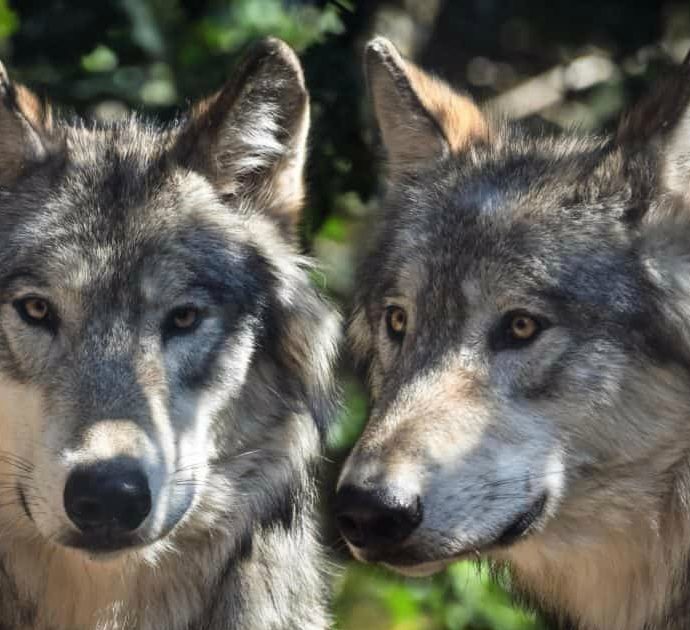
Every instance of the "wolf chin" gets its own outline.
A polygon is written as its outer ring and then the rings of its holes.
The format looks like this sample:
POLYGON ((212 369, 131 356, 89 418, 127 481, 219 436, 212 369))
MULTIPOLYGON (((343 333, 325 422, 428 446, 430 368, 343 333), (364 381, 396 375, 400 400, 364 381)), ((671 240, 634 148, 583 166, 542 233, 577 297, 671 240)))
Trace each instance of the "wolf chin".
POLYGON ((166 129, 135 118, 107 126, 64 120, 0 69, 0 621, 3 630, 321 629, 327 626, 320 552, 315 531, 315 480, 322 439, 333 410, 332 366, 339 326, 338 318, 309 283, 309 265, 297 252, 294 235, 302 204, 305 146, 309 122, 308 99, 298 59, 284 43, 267 39, 248 52, 229 84, 166 129))
POLYGON ((430 574, 461 558, 487 558, 498 575, 508 574, 514 591, 548 615, 553 627, 587 630, 679 630, 690 627, 690 135, 690 65, 688 61, 626 115, 612 136, 551 135, 496 120, 468 99, 409 63, 385 39, 375 39, 366 48, 366 67, 372 102, 388 157, 388 184, 371 245, 361 269, 349 331, 352 350, 368 374, 371 403, 370 421, 341 473, 336 505, 338 523, 355 556, 365 561, 379 562, 408 575, 430 574))

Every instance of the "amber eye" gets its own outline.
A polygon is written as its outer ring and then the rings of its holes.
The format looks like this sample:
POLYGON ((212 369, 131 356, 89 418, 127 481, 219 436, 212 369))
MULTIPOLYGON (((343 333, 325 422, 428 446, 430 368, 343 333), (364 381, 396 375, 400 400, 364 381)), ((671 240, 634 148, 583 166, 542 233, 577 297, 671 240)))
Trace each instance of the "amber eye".
POLYGON ((524 348, 539 338, 540 334, 552 325, 548 318, 540 315, 533 315, 521 310, 505 313, 491 333, 489 339, 490 348, 494 351, 513 350, 524 348))
POLYGON ((47 302, 39 298, 32 298, 25 300, 24 307, 26 314, 32 319, 39 321, 43 320, 49 316, 49 307, 47 302))
POLYGON ((47 325, 52 319, 51 307, 46 299, 35 297, 28 297, 14 302, 14 306, 21 318, 27 323, 31 325, 47 325))
POLYGON ((539 325, 537 321, 529 315, 520 314, 513 317, 510 323, 510 333, 513 338, 518 341, 526 341, 534 337, 539 330, 539 325))
POLYGON ((164 335, 168 337, 190 333, 195 330, 201 321, 201 313, 196 306, 181 306, 172 311, 168 317, 164 327, 164 335))
POLYGON ((506 329, 507 343, 512 346, 525 344, 536 339, 539 334, 544 328, 544 323, 542 320, 525 313, 514 313, 508 315, 506 329))
POLYGON ((198 322, 199 316, 199 312, 197 308, 193 307, 182 307, 174 310, 171 317, 171 321, 174 327, 180 331, 189 330, 195 327, 198 322))
POLYGON ((385 317, 388 334, 394 341, 400 341, 404 337, 407 327, 407 315, 404 309, 398 306, 390 306, 386 308, 385 317))

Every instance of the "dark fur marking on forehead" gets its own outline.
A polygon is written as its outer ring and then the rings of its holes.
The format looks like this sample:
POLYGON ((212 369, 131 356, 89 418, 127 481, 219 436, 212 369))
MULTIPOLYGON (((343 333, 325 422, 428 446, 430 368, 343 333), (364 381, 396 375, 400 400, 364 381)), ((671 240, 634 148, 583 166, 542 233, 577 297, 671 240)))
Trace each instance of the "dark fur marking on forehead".
POLYGON ((152 188, 162 176, 164 163, 161 157, 157 157, 151 162, 149 158, 142 161, 141 157, 133 155, 122 155, 113 145, 106 149, 103 159, 103 164, 98 183, 99 187, 95 192, 99 197, 104 205, 108 204, 133 206, 141 202, 150 194, 152 188))
POLYGON ((103 214, 108 213, 110 220, 117 218, 118 214, 133 210, 141 211, 141 206, 156 193, 162 184, 166 182, 171 163, 159 146, 154 148, 148 146, 156 142, 165 145, 167 135, 149 130, 145 133, 124 125, 107 130, 105 138, 94 138, 86 152, 93 152, 93 158, 89 155, 75 156, 76 160, 68 163, 68 172, 71 177, 70 181, 77 190, 70 192, 79 194, 82 204, 89 201, 103 214), (125 150, 119 145, 123 138, 129 138, 129 144, 125 150), (142 137, 138 138, 136 133, 141 133, 142 137))
MULTIPOLYGON (((575 315, 599 318, 596 309, 605 309, 616 325, 635 316, 645 284, 632 238, 620 221, 635 219, 635 208, 646 209, 653 176, 644 173, 648 158, 624 159, 610 142, 594 138, 531 137, 510 126, 496 146, 482 147, 435 164, 433 170, 422 170, 399 181, 388 191, 374 244, 359 271, 359 287, 356 300, 363 304, 372 336, 378 336, 383 296, 400 285, 400 271, 412 260, 419 268, 418 296, 407 296, 416 307, 415 357, 409 369, 414 371, 433 364, 462 336, 465 304, 461 286, 467 274, 497 274, 496 280, 507 284, 515 294, 541 292, 542 298, 578 311, 575 315), (604 251, 598 246, 604 238, 611 246, 604 251), (627 183, 634 178, 635 188, 627 183)), ((386 377, 386 387, 399 387, 404 380, 405 358, 401 357, 386 377)))
POLYGON ((609 148, 598 144, 576 143, 567 151, 549 143, 542 146, 535 142, 513 152, 508 148, 494 150, 477 148, 472 157, 464 156, 439 164, 433 172, 421 172, 389 192, 382 218, 385 226, 379 233, 378 259, 403 255, 398 247, 388 246, 401 239, 406 245, 404 255, 408 259, 413 256, 436 257, 439 250, 481 255, 490 245, 500 245, 496 239, 510 231, 512 240, 518 235, 517 222, 525 222, 522 235, 529 237, 536 223, 549 229, 566 228, 569 222, 616 222, 617 216, 606 217, 599 204, 592 201, 599 194, 604 199, 613 190, 621 189, 620 195, 628 195, 622 184, 612 177, 598 193, 582 183, 592 177, 599 165, 609 154, 609 148))

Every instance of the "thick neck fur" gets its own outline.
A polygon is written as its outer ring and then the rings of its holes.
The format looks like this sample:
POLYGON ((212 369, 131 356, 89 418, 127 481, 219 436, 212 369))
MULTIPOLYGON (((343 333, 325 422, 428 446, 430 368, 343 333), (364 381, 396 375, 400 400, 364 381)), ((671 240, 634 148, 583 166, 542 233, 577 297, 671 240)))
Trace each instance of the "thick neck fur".
MULTIPOLYGON (((665 475, 656 478, 649 465, 640 464, 637 470, 630 469, 629 484, 647 483, 649 492, 639 504, 598 518, 592 513, 588 524, 576 519, 514 547, 507 556, 515 587, 532 604, 551 615, 552 627, 567 630, 684 630, 690 627, 690 516, 688 506, 690 483, 690 461, 683 460, 665 475), (665 484, 667 491, 657 494, 653 486, 660 488, 665 484)), ((607 479, 598 479, 595 483, 606 484, 607 479)))
POLYGON ((687 583, 687 566, 688 550, 662 539, 663 534, 647 531, 645 535, 625 537, 622 533, 589 547, 552 552, 538 549, 516 553, 513 569, 517 588, 527 593, 527 598, 538 606, 558 612, 553 615, 558 628, 575 628, 579 630, 679 630, 690 627, 690 610, 686 603, 690 598, 690 590, 687 583))
POLYGON ((287 628, 316 630, 325 627, 325 613, 322 607, 322 589, 316 542, 310 532, 300 528, 288 531, 279 525, 254 534, 250 549, 243 555, 220 537, 211 538, 179 553, 170 553, 153 565, 131 558, 125 561, 93 562, 83 555, 48 544, 26 540, 3 546, 0 562, 0 627, 9 630, 71 630, 96 628, 106 630, 171 630, 287 628))
POLYGON ((35 539, 3 536, 0 548, 0 629, 10 630, 157 630, 286 629, 320 630, 326 626, 323 591, 322 561, 315 536, 305 524, 311 522, 310 515, 297 511, 292 527, 275 524, 252 531, 241 546, 218 533, 161 553, 161 557, 151 564, 137 554, 109 562, 91 560, 83 554, 35 539))

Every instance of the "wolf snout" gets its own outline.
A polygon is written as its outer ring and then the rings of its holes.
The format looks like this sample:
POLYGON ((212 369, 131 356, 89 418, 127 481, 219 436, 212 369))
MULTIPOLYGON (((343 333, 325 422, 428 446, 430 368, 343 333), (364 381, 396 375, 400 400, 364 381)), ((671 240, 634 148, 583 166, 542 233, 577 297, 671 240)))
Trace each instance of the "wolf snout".
POLYGON ((423 513, 419 495, 396 488, 369 488, 352 485, 346 485, 341 487, 336 496, 335 509, 336 524, 345 538, 352 546, 365 550, 374 550, 393 546, 401 543, 408 538, 421 522, 423 513))
POLYGON ((82 533, 90 536, 96 534, 111 538, 115 538, 130 534, 140 527, 152 509, 152 498, 147 476, 137 464, 113 461, 81 467, 72 472, 67 479, 64 492, 64 505, 66 513, 71 521, 82 533))

